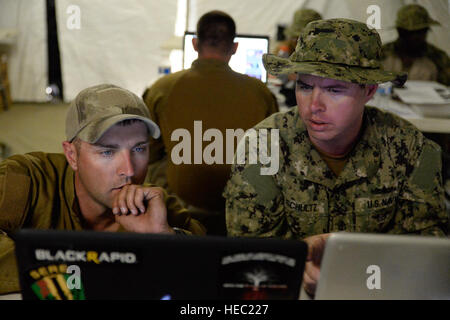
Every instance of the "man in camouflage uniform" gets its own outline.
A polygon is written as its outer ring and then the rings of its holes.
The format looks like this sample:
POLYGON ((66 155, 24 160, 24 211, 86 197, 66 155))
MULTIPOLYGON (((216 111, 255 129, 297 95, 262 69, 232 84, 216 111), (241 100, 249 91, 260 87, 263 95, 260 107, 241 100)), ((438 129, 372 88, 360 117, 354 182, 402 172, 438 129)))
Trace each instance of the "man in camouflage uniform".
POLYGON ((383 46, 382 51, 383 68, 387 70, 408 72, 408 78, 411 80, 423 80, 436 81, 446 85, 450 85, 450 60, 447 54, 442 50, 426 42, 427 33, 432 25, 440 25, 440 23, 432 19, 424 7, 416 4, 411 4, 402 7, 397 14, 396 26, 399 36, 397 40, 383 46))
MULTIPOLYGON (((313 9, 300 9, 295 12, 292 23, 289 27, 286 28, 284 33, 286 37, 286 40, 278 45, 275 50, 275 54, 284 58, 288 58, 295 50, 298 38, 302 30, 309 22, 322 19, 321 15, 313 9)), ((287 75, 279 75, 279 78, 282 82, 280 90, 280 93, 285 96, 285 104, 289 107, 296 106, 295 89, 295 74, 287 75)))
MULTIPOLYGON (((275 75, 296 72, 298 76, 296 93, 298 108, 285 113, 277 113, 259 123, 254 129, 279 130, 279 140, 273 144, 278 146, 279 158, 278 172, 273 175, 262 175, 260 169, 268 165, 249 164, 250 153, 246 150, 246 164, 234 164, 232 174, 225 190, 227 228, 229 236, 252 236, 306 239, 310 246, 309 260, 319 255, 328 233, 340 231, 445 236, 447 226, 441 172, 440 148, 421 134, 414 126, 394 115, 365 105, 375 93, 378 83, 390 81, 400 84, 407 80, 404 74, 380 70, 381 41, 377 32, 357 21, 345 19, 311 21, 301 34, 294 54, 288 60, 268 54, 262 58, 266 69, 275 75)), ((308 263, 305 270, 304 283, 307 292, 313 294, 319 272, 320 258, 308 263)), ((245 148, 246 141, 242 139, 237 149, 245 148)))

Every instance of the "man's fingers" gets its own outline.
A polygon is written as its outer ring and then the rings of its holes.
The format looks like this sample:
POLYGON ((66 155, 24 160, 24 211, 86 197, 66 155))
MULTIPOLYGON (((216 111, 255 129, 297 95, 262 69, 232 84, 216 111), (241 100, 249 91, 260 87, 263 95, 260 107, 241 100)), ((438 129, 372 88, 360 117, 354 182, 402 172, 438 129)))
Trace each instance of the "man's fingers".
MULTIPOLYGON (((306 266, 305 267, 305 271, 303 275, 303 285, 305 289, 305 290, 309 295, 314 296, 316 289, 317 283, 317 279, 314 279, 312 275, 306 270, 310 269, 306 266)), ((309 263, 310 265, 310 262, 306 263, 308 264, 309 263)))
POLYGON ((126 196, 126 203, 129 210, 132 214, 136 215, 138 214, 138 210, 135 204, 136 185, 130 185, 128 188, 126 196))
POLYGON ((319 280, 320 274, 320 267, 317 266, 311 262, 307 262, 305 265, 305 272, 310 278, 311 279, 316 282, 319 280))
POLYGON ((117 197, 116 195, 113 199, 112 206, 112 210, 113 214, 116 214, 114 215, 120 214, 120 210, 118 204, 117 197))
POLYGON ((127 198, 128 186, 124 186, 120 192, 117 197, 117 203, 120 210, 122 214, 126 214, 128 213, 127 198))
POLYGON ((161 197, 162 200, 163 196, 163 193, 161 189, 157 187, 152 187, 150 188, 146 188, 143 193, 145 198, 145 200, 151 200, 156 197, 161 197))
POLYGON ((144 201, 145 197, 144 192, 142 188, 137 188, 135 194, 135 204, 141 213, 144 213, 146 209, 145 206, 144 201))
POLYGON ((309 237, 305 239, 305 241, 308 245, 308 250, 307 261, 313 261, 316 265, 320 265, 320 264, 326 244, 326 241, 330 234, 329 233, 327 234, 322 234, 309 237))

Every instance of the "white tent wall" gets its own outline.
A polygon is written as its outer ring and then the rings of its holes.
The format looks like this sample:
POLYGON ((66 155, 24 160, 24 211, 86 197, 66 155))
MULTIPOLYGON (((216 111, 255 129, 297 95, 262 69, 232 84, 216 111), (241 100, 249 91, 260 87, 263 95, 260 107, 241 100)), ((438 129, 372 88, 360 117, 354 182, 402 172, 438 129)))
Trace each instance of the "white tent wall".
POLYGON ((48 83, 47 44, 47 32, 45 0, 0 0, 0 28, 15 29, 17 33, 16 41, 8 48, 8 69, 12 99, 15 101, 46 101, 45 89, 48 83))
POLYGON ((134 0, 110 0, 106 1, 92 0, 56 0, 56 10, 59 42, 61 57, 61 66, 65 100, 69 101, 73 99, 79 91, 89 86, 101 83, 110 83, 127 88, 138 95, 142 94, 146 86, 158 77, 158 65, 168 65, 169 52, 159 47, 174 34, 177 5, 177 0, 154 1, 134 0), (80 18, 80 29, 68 29, 67 22, 71 15, 67 12, 69 6, 79 6, 80 18))
MULTIPOLYGON (((175 26, 183 24, 184 17, 177 17, 177 9, 184 3, 188 3, 187 30, 195 31, 197 21, 201 15, 211 10, 218 9, 229 13, 236 21, 238 33, 270 35, 271 45, 275 44, 276 28, 278 24, 290 24, 295 10, 304 7, 316 9, 325 18, 346 17, 366 22, 368 18, 367 8, 371 5, 378 5, 381 10, 381 27, 379 31, 383 42, 392 41, 398 36, 394 27, 397 10, 404 4, 416 2, 427 8, 431 16, 440 21, 442 26, 432 27, 427 39, 450 54, 449 27, 449 0, 267 0, 168 0, 164 1, 150 0, 56 0, 56 10, 63 85, 66 102, 72 100, 79 91, 88 86, 106 82, 125 87, 139 95, 158 77, 158 66, 169 65, 169 50, 165 50, 160 47, 173 38, 175 26), (71 29, 66 25, 71 14, 67 12, 68 7, 76 5, 80 10, 80 29, 71 29)), ((47 72, 47 38, 45 0, 0 0, 0 28, 15 28, 19 31, 17 40, 10 50, 9 71, 13 100, 18 101, 46 101, 45 89, 48 81, 47 72)))
POLYGON ((442 26, 432 27, 427 38, 429 42, 436 45, 450 54, 449 27, 450 27, 449 6, 449 0, 422 0, 418 1, 398 0, 280 0, 226 0, 189 0, 189 8, 188 27, 189 31, 195 31, 197 20, 205 13, 211 10, 223 10, 232 16, 236 23, 238 33, 269 35, 272 41, 271 46, 275 44, 277 24, 289 25, 292 21, 295 10, 302 8, 311 8, 321 13, 324 19, 337 18, 348 18, 366 22, 371 13, 367 13, 367 8, 371 5, 376 5, 380 7, 381 29, 377 30, 380 34, 383 43, 395 40, 397 36, 395 28, 395 20, 398 9, 405 4, 417 3, 425 7, 432 17, 440 21, 442 26))

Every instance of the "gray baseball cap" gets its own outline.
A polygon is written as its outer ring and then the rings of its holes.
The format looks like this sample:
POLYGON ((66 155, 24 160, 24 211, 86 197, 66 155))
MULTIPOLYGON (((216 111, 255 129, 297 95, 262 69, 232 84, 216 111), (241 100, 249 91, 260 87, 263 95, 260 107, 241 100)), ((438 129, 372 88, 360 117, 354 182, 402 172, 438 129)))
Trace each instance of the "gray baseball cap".
POLYGON ((66 135, 67 141, 72 141, 77 137, 82 140, 89 143, 96 143, 104 133, 110 128, 116 124, 124 120, 135 119, 143 121, 148 127, 150 136, 156 139, 160 136, 160 130, 157 124, 152 121, 147 107, 140 97, 127 90, 111 84, 101 84, 82 90, 71 103, 66 116, 66 135))

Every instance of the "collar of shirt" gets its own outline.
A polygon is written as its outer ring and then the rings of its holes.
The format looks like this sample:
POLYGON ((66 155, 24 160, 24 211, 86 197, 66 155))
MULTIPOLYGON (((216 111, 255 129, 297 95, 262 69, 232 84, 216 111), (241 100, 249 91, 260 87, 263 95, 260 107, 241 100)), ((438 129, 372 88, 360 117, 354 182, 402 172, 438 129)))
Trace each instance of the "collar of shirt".
POLYGON ((368 115, 367 106, 364 113, 363 128, 363 132, 360 139, 350 153, 349 158, 345 166, 340 175, 336 178, 325 162, 321 157, 319 153, 313 146, 309 138, 307 130, 296 108, 294 112, 294 122, 297 130, 293 130, 294 136, 289 138, 295 143, 289 143, 291 147, 291 154, 303 154, 303 156, 293 164, 298 173, 305 179, 320 184, 324 185, 330 189, 334 189, 346 183, 364 178, 369 178, 376 174, 380 164, 380 156, 378 142, 379 137, 375 125, 368 115))
POLYGON ((195 69, 202 68, 220 68, 231 69, 227 62, 222 61, 217 59, 197 59, 192 63, 191 68, 195 69))

